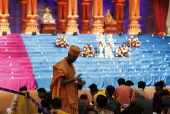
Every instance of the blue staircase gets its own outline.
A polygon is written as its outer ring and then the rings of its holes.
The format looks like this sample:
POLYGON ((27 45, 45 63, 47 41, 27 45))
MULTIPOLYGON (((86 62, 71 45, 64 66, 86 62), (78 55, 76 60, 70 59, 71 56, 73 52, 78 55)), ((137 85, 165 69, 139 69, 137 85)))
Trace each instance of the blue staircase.
MULTIPOLYGON (((170 86, 170 37, 163 37, 153 36, 146 34, 143 35, 138 37, 140 41, 142 41, 141 47, 137 48, 133 47, 129 49, 131 49, 131 56, 129 57, 100 58, 95 57, 93 58, 79 57, 74 64, 77 72, 76 75, 80 73, 83 74, 82 77, 87 82, 83 89, 88 89, 89 84, 96 83, 98 86, 98 88, 104 88, 108 85, 112 85, 116 87, 118 86, 117 81, 118 78, 124 78, 127 80, 132 80, 136 86, 138 81, 145 81, 147 86, 153 86, 156 81, 163 80, 167 83, 167 86, 170 86)), ((49 91, 50 84, 52 77, 52 69, 54 64, 66 57, 68 52, 68 48, 55 47, 56 41, 57 36, 53 36, 49 34, 41 34, 34 36, 26 34, 21 34, 26 47, 28 53, 32 63, 33 69, 37 84, 37 88, 43 87, 49 91)), ((92 34, 81 34, 77 36, 70 35, 66 35, 66 39, 67 38, 70 45, 76 45, 81 48, 86 44, 92 44, 97 52, 97 47, 98 43, 96 41, 96 35, 92 34)), ((116 55, 116 48, 121 44, 125 44, 128 40, 129 35, 119 36, 114 34, 113 36, 115 44, 115 48, 113 52, 116 55)))

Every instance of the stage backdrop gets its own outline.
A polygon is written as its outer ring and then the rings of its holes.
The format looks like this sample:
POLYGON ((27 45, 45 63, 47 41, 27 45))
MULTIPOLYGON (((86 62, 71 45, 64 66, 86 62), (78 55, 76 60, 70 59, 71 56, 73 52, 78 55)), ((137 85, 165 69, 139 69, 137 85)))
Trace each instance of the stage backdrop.
MULTIPOLYGON (((156 33, 155 19, 153 9, 152 0, 141 0, 141 7, 140 12, 141 10, 141 17, 143 17, 139 20, 141 25, 142 33, 148 33, 153 34, 151 33, 156 33)), ((20 0, 9 0, 9 12, 10 16, 9 18, 10 28, 12 33, 20 33, 21 29, 21 23, 22 25, 21 18, 21 5, 20 0)), ((40 28, 40 24, 42 23, 42 19, 43 15, 45 12, 45 8, 48 7, 49 7, 53 16, 53 18, 57 19, 57 2, 56 2, 52 0, 38 0, 38 16, 39 14, 37 21, 39 25, 39 30, 40 28)), ((104 15, 106 14, 106 10, 109 9, 111 10, 111 13, 114 19, 114 3, 109 0, 103 0, 104 5, 103 11, 104 15)), ((125 16, 124 14, 125 20, 123 24, 124 30, 125 33, 127 33, 129 21, 128 18, 128 12, 129 7, 128 0, 126 0, 125 5, 125 16)), ((81 12, 81 4, 82 0, 78 0, 78 12, 79 16, 81 12)), ((79 25, 79 29, 81 26, 81 19, 79 18, 77 20, 79 25)), ((91 25, 93 20, 91 19, 90 25, 91 25)))

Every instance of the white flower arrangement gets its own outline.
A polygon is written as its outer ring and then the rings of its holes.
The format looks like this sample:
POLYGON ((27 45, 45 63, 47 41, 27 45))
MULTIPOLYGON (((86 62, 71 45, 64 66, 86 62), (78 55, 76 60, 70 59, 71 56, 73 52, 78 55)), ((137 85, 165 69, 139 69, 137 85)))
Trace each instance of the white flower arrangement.
POLYGON ((128 57, 132 54, 130 54, 130 50, 126 44, 122 44, 117 48, 116 53, 116 57, 128 57))
POLYGON ((129 38, 128 37, 129 42, 127 42, 127 46, 130 47, 140 47, 141 43, 141 41, 139 41, 138 37, 134 35, 130 35, 132 36, 129 38))
POLYGON ((94 49, 92 45, 90 44, 85 44, 87 45, 83 46, 82 55, 82 57, 95 57, 96 55, 94 51, 94 49))
POLYGON ((67 40, 65 36, 64 35, 60 35, 56 40, 56 44, 55 47, 69 47, 68 41, 67 40))

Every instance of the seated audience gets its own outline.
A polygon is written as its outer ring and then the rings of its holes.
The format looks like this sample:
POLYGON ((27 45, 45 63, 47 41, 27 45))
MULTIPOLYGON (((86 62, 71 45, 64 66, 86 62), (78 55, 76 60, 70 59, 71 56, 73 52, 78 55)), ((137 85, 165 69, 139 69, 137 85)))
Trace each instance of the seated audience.
POLYGON ((69 114, 61 110, 62 106, 62 102, 61 101, 59 98, 54 98, 53 100, 52 98, 51 105, 51 111, 49 111, 53 114, 69 114))
POLYGON ((91 108, 89 109, 87 109, 85 113, 86 114, 97 114, 99 113, 95 110, 91 108))
POLYGON ((170 107, 165 107, 164 109, 163 107, 161 114, 168 114, 168 109, 169 111, 170 107))
MULTIPOLYGON (((7 108, 6 113, 9 114, 23 114, 24 111, 25 113, 25 106, 26 108, 25 104, 26 106, 25 100, 25 96, 20 95, 16 94, 18 95, 15 95, 12 101, 10 108, 7 108)), ((36 105, 32 102, 33 101, 28 100, 28 112, 32 114, 38 114, 36 105)), ((27 89, 27 87, 25 86, 22 87, 18 90, 23 93, 26 93, 27 89)), ((33 98, 31 95, 30 96, 33 98)))
MULTIPOLYGON (((47 109, 50 110, 51 108, 50 109, 50 104, 52 100, 52 94, 51 93, 47 93, 45 89, 44 88, 40 88, 37 90, 38 94, 38 95, 41 100, 40 104, 47 109)), ((38 109, 38 113, 42 113, 42 110, 40 109, 38 109)), ((43 114, 45 114, 44 111, 43 114)))
POLYGON ((168 90, 163 90, 161 94, 163 102, 162 100, 162 102, 160 106, 160 109, 158 114, 161 114, 162 109, 166 107, 170 107, 170 94, 168 90))
POLYGON ((105 109, 107 102, 107 98, 106 97, 102 95, 98 95, 96 101, 96 110, 98 113, 99 114, 113 114, 115 113, 109 110, 105 109))
POLYGON ((162 84, 164 83, 158 82, 157 82, 154 84, 156 92, 154 93, 153 100, 153 106, 154 112, 158 113, 160 109, 160 107, 162 100, 161 94, 163 90, 164 85, 162 84))
POLYGON ((86 94, 82 94, 80 97, 80 101, 81 100, 87 103, 88 107, 89 109, 90 107, 90 103, 87 99, 87 95, 86 94))
MULTIPOLYGON (((139 81, 138 84, 138 88, 140 88, 144 90, 146 85, 145 82, 141 81, 139 81)), ((149 97, 148 93, 144 91, 144 97, 149 99, 149 97)), ((135 93, 133 93, 131 99, 131 100, 135 99, 135 93)))
POLYGON ((108 87, 107 85, 106 92, 107 103, 105 108, 113 112, 115 113, 113 114, 120 114, 120 106, 121 106, 119 102, 120 101, 118 101, 114 98, 112 96, 115 90, 115 88, 113 86, 109 85, 108 87))
POLYGON ((129 106, 125 109, 123 110, 121 114, 131 114, 132 113, 134 108, 136 105, 142 107, 144 110, 143 114, 152 114, 153 112, 153 102, 151 100, 144 97, 144 90, 142 89, 137 89, 135 93, 135 97, 137 98, 131 101, 129 106))
POLYGON ((144 110, 144 108, 138 105, 136 105, 133 107, 132 114, 143 114, 144 110))
POLYGON ((105 91, 101 90, 98 90, 96 85, 95 84, 91 84, 89 87, 90 89, 90 93, 91 93, 94 105, 96 104, 96 99, 98 95, 104 95, 105 97, 105 91))
POLYGON ((129 104, 130 102, 131 91, 130 87, 125 85, 125 79, 121 78, 119 78, 118 81, 119 87, 116 87, 114 94, 115 98, 120 102, 121 106, 122 108, 124 104, 129 104))

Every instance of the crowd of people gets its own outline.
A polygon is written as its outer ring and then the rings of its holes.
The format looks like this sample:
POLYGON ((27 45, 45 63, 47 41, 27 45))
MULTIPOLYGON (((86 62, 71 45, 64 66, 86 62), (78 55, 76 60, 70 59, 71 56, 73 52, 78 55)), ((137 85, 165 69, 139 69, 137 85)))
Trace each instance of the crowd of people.
MULTIPOLYGON (((76 61, 81 50, 76 46, 72 45, 69 50, 68 56, 53 66, 53 76, 52 81, 50 87, 50 92, 46 92, 44 88, 37 89, 38 95, 41 100, 40 104, 47 109, 50 110, 51 114, 170 114, 170 93, 164 81, 160 81, 155 83, 155 88, 156 92, 154 94, 153 98, 150 98, 148 94, 145 90, 146 85, 144 81, 138 81, 138 87, 135 87, 133 82, 129 80, 125 81, 123 78, 119 78, 116 83, 118 82, 119 86, 115 88, 111 85, 108 85, 105 90, 99 90, 96 84, 92 84, 89 86, 91 97, 92 95, 92 101, 88 101, 88 97, 87 94, 82 93, 78 99, 78 90, 83 88, 82 87, 85 83, 81 77, 82 74, 75 76, 76 71, 72 63, 76 61)), ((13 100, 10 108, 7 109, 7 114, 14 114, 13 112, 17 112, 16 114, 23 114, 22 110, 25 105, 23 101, 24 96, 16 95, 13 100)), ((36 109, 34 104, 30 102, 29 109, 35 112, 30 114, 36 114, 40 113, 45 114, 41 109, 36 109)), ((25 89, 20 91, 23 92, 28 91, 25 89)))

